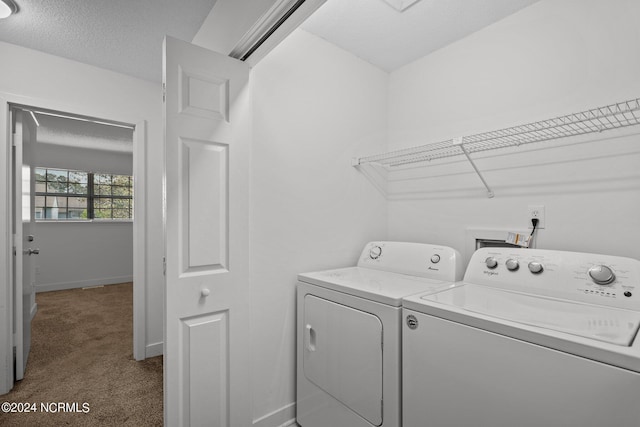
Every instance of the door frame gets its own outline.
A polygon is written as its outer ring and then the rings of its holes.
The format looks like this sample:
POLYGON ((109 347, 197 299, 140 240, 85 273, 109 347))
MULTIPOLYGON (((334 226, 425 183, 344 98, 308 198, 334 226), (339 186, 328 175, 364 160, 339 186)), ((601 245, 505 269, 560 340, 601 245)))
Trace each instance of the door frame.
POLYGON ((133 140, 133 163, 135 216, 133 222, 133 355, 136 360, 143 360, 146 356, 146 295, 147 291, 146 204, 146 164, 147 122, 144 118, 105 112, 93 107, 69 105, 59 101, 34 98, 0 92, 0 170, 4 171, 0 176, 0 326, 0 382, 0 395, 9 392, 13 386, 13 374, 6 375, 13 370, 13 340, 12 285, 13 275, 12 266, 13 258, 12 214, 13 204, 11 187, 13 170, 12 153, 12 142, 11 105, 16 104, 36 107, 68 113, 72 115, 87 116, 115 122, 128 123, 134 125, 133 140))

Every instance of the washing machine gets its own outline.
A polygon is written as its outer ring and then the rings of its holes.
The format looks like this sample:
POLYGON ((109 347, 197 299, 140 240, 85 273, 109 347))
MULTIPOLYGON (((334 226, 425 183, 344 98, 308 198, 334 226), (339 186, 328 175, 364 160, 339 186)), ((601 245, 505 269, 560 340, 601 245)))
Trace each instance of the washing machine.
POLYGON ((400 242, 371 242, 365 246, 355 267, 300 274, 297 290, 297 422, 302 427, 369 427, 373 426, 396 427, 401 426, 401 311, 402 297, 417 293, 433 292, 451 287, 455 281, 460 280, 464 270, 459 252, 449 247, 427 244, 400 242))
POLYGON ((470 261, 462 283, 457 287, 439 292, 407 297, 403 302, 403 427, 604 427, 640 427, 640 338, 638 332, 640 321, 640 262, 631 258, 550 250, 483 248, 475 252, 470 261))

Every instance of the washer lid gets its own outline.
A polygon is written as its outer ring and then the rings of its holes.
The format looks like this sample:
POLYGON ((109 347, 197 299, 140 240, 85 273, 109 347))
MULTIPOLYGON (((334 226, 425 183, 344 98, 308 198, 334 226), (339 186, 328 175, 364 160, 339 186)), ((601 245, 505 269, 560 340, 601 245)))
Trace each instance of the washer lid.
POLYGON ((578 336, 611 344, 628 347, 632 344, 640 324, 640 312, 617 309, 594 305, 506 291, 480 285, 466 284, 459 287, 434 294, 421 296, 420 299, 450 306, 467 311, 519 323, 578 336))
POLYGON ((349 267, 339 269, 299 274, 298 279, 304 282, 327 288, 395 307, 401 307, 403 297, 419 293, 434 292, 445 289, 452 286, 452 282, 438 280, 360 267, 349 267))

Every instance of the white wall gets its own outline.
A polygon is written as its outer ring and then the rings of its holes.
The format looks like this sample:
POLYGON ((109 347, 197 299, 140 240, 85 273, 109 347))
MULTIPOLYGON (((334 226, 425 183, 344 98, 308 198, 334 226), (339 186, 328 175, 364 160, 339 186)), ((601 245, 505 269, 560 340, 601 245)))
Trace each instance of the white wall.
POLYGON ((129 282, 133 280, 133 243, 132 223, 78 222, 38 222, 36 226, 36 246, 41 250, 36 262, 37 275, 36 280, 36 292, 129 282))
POLYGON ((379 192, 350 165, 350 159, 365 149, 384 150, 386 135, 387 74, 324 41, 298 29, 261 61, 252 71, 254 106, 254 139, 252 153, 251 208, 251 291, 253 359, 252 369, 253 411, 255 421, 275 411, 274 415, 263 420, 260 425, 277 426, 294 417, 292 404, 295 400, 295 288, 297 273, 354 265, 366 241, 386 238, 386 202, 379 192))
POLYGON ((132 153, 95 150, 87 148, 63 146, 55 144, 50 144, 37 144, 35 151, 36 160, 38 167, 58 168, 87 171, 101 173, 106 173, 128 175, 132 175, 132 153))
POLYGON ((68 112, 109 119, 130 118, 147 121, 147 198, 146 205, 147 249, 146 272, 147 276, 146 291, 146 343, 148 356, 160 354, 163 337, 162 322, 163 292, 162 259, 163 250, 162 227, 162 140, 162 102, 160 85, 32 50, 0 42, 0 56, 2 60, 2 78, 0 82, 0 92, 12 94, 66 107, 68 112))
MULTIPOLYGON (((640 2, 633 0, 544 0, 495 24, 392 73, 389 88, 389 149, 397 149, 549 118, 640 96, 640 57, 637 53, 640 45, 640 2)), ((613 132, 587 138, 540 144, 478 156, 478 165, 496 194, 494 199, 488 199, 483 186, 467 162, 459 158, 435 162, 407 173, 392 173, 390 182, 389 233, 391 239, 433 242, 452 246, 462 251, 468 246, 465 229, 470 228, 526 230, 528 225, 527 208, 529 204, 545 204, 547 227, 539 233, 536 247, 602 253, 640 258, 640 249, 634 237, 640 234, 640 224, 635 213, 640 207, 639 130, 631 128, 625 132, 613 132)))

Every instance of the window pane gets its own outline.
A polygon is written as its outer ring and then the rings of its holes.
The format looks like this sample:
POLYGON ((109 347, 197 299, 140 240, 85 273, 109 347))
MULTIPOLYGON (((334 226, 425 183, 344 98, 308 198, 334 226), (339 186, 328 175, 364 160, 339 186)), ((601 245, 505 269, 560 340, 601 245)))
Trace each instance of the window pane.
POLYGON ((62 219, 66 217, 66 213, 67 199, 66 197, 55 196, 53 197, 46 197, 46 205, 45 212, 46 218, 51 219, 62 219))
POLYGON ((113 178, 113 185, 126 186, 130 186, 130 176, 126 175, 113 175, 112 180, 113 178))
POLYGON ((86 209, 83 209, 71 208, 71 206, 68 210, 68 219, 86 219, 87 217, 87 213, 86 209))
POLYGON ((68 179, 68 171, 66 170, 61 170, 47 169, 47 180, 50 181, 67 181, 68 179))
POLYGON ((88 181, 88 173, 80 171, 69 171, 69 181, 73 183, 85 183, 85 185, 88 181))
POLYGON ((94 211, 94 217, 97 218, 108 218, 108 219, 112 218, 112 210, 110 209, 97 209, 95 210, 94 211))
POLYGON ((42 168, 36 168, 35 173, 35 177, 36 181, 45 181, 46 179, 46 169, 42 168))
POLYGON ((47 183, 47 192, 51 193, 55 193, 66 194, 67 192, 67 183, 65 182, 51 181, 47 183))
POLYGON ((68 200, 68 204, 69 208, 86 210, 87 206, 87 199, 85 198, 73 197, 69 197, 68 200))
POLYGON ((94 177, 94 183, 97 184, 111 184, 111 175, 107 174, 95 174, 94 177))
POLYGON ((116 209, 126 209, 128 210, 130 205, 129 203, 129 199, 113 199, 113 208, 116 209))
POLYGON ((70 183, 69 186, 69 193, 72 194, 87 194, 88 192, 88 187, 87 183, 70 183))
POLYGON ((94 189, 96 195, 111 195, 111 186, 109 185, 96 185, 95 184, 94 189))
POLYGON ((127 209, 114 209, 113 212, 113 218, 124 219, 128 219, 129 217, 129 210, 127 209))
POLYGON ((131 196, 131 188, 129 187, 115 186, 113 188, 112 186, 113 195, 122 196, 131 196))
POLYGON ((47 169, 47 191, 55 193, 67 193, 68 171, 64 170, 57 170, 47 169))
POLYGON ((103 219, 128 219, 133 217, 133 177, 128 175, 100 174, 94 174, 90 172, 59 169, 40 168, 36 168, 36 189, 37 199, 34 206, 38 211, 39 218, 48 219, 88 219, 88 202, 93 204, 94 218, 103 219), (89 198, 89 180, 93 181, 93 197, 89 198), (45 196, 45 192, 53 196, 45 196))
POLYGON ((46 198, 46 205, 47 207, 56 208, 66 208, 67 204, 67 197, 57 196, 49 196, 47 197, 46 198))
POLYGON ((97 198, 95 199, 94 200, 94 209, 110 209, 112 206, 112 199, 110 198, 97 198))

